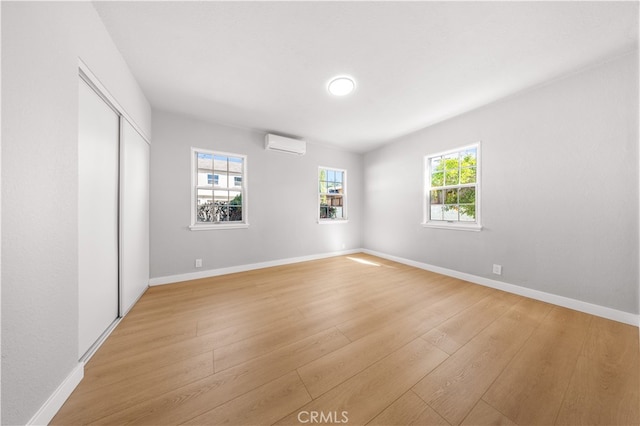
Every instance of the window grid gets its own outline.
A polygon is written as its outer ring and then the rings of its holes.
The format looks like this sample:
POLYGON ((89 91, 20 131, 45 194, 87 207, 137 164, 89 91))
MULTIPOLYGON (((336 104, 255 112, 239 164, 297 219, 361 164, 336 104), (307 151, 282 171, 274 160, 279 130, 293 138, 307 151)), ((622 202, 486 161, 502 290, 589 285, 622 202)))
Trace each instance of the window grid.
POLYGON ((325 221, 346 220, 346 170, 323 167, 319 167, 319 173, 318 177, 319 187, 319 201, 318 220, 325 221))
POLYGON ((478 184, 479 156, 479 144, 477 144, 439 154, 431 155, 426 157, 425 223, 474 224, 479 224, 479 188, 478 184))
POLYGON ((246 172, 246 156, 238 154, 232 154, 193 148, 192 152, 194 164, 192 173, 194 177, 192 209, 192 227, 240 224, 246 223, 246 190, 243 183, 246 172))

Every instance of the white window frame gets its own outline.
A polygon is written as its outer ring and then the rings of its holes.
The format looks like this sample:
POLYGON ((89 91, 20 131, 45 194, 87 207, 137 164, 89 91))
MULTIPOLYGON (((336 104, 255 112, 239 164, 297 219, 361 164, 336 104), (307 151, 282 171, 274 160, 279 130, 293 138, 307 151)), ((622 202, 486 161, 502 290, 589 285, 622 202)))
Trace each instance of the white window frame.
MULTIPOLYGON (((422 227, 468 231, 482 231, 481 218, 481 170, 482 166, 481 153, 481 141, 478 142, 442 152, 430 154, 424 157, 423 178, 424 185, 423 200, 423 220, 422 227), (442 156, 449 154, 466 150, 470 148, 476 148, 476 181, 475 185, 476 189, 476 218, 475 222, 446 221, 433 221, 429 219, 431 206, 430 207, 431 180, 431 158, 442 156)), ((452 188, 456 187, 467 186, 468 185, 453 185, 452 188)))
POLYGON ((191 197, 191 223, 189 227, 192 231, 228 229, 240 229, 249 227, 248 216, 248 203, 247 170, 248 168, 247 155, 193 147, 191 147, 191 184, 190 189, 191 197), (241 194, 242 192, 242 221, 234 222, 225 222, 207 223, 197 222, 197 212, 196 206, 198 183, 197 156, 198 153, 240 158, 243 160, 241 194))
POLYGON ((317 203, 316 212, 318 224, 343 224, 348 223, 348 211, 347 188, 347 170, 335 167, 323 166, 319 166, 316 176, 317 198, 317 203), (321 218, 320 216, 321 196, 329 193, 324 193, 320 192, 320 176, 321 170, 329 171, 328 170, 343 172, 343 190, 342 197, 343 203, 342 207, 343 211, 343 218, 321 218))

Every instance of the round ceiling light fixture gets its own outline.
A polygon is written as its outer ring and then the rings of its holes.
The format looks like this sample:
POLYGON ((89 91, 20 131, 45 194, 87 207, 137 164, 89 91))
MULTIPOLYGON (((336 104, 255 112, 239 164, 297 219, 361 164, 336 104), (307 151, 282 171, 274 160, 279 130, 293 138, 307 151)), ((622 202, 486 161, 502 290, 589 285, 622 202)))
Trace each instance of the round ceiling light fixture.
POLYGON ((352 92, 355 88, 355 81, 351 77, 343 76, 339 76, 334 78, 329 82, 328 86, 328 90, 332 95, 337 96, 343 96, 347 95, 352 92))

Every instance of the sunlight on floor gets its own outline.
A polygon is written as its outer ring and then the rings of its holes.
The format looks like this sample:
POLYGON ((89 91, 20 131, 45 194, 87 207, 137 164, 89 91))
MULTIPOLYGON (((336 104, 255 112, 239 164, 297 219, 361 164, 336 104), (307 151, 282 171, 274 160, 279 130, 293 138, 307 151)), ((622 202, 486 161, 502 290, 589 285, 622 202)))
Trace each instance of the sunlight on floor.
POLYGON ((380 264, 370 261, 358 258, 352 257, 346 257, 349 259, 356 262, 367 265, 374 266, 381 266, 380 264))

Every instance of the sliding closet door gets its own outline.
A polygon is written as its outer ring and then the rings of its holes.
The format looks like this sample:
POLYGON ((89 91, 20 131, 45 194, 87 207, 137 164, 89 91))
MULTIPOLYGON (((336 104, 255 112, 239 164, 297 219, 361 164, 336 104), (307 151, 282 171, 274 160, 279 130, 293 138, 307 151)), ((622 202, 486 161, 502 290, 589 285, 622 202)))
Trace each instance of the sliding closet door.
POLYGON ((149 145, 145 140, 126 119, 122 118, 121 165, 121 188, 120 192, 121 208, 120 224, 121 232, 120 242, 121 252, 121 297, 122 315, 126 314, 147 288, 149 279, 149 145))
POLYGON ((79 173, 79 202, 78 215, 79 237, 79 358, 83 355, 100 337, 118 317, 119 268, 118 260, 119 158, 119 115, 80 78, 79 89, 79 140, 78 151, 79 173))

